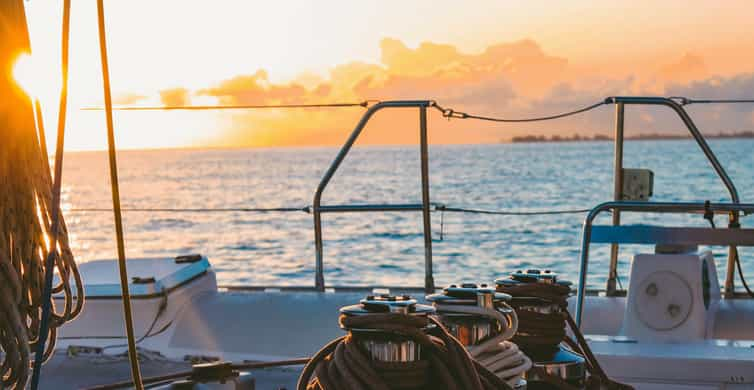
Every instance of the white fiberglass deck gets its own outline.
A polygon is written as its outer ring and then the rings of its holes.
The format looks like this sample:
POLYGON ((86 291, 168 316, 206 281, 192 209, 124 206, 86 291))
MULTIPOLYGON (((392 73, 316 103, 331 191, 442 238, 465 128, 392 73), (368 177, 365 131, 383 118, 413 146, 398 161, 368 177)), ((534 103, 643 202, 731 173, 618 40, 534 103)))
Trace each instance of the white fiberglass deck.
MULTIPOLYGON (((132 275, 149 279, 151 269, 156 274, 154 285, 171 275, 181 275, 164 294, 147 294, 134 296, 134 313, 137 336, 142 336, 151 328, 150 336, 138 343, 141 349, 160 352, 162 359, 144 362, 146 374, 186 368, 189 359, 220 359, 236 361, 289 359, 310 356, 326 343, 343 333, 337 326, 338 309, 364 297, 362 292, 263 291, 253 292, 218 292, 213 270, 208 265, 200 272, 186 272, 207 260, 176 265, 173 259, 133 259, 132 275)), ((754 300, 720 300, 715 310, 715 325, 707 339, 681 344, 639 342, 620 335, 627 298, 589 296, 586 301, 583 329, 595 353, 611 377, 646 387, 654 384, 673 383, 691 388, 734 388, 739 385, 752 387, 754 379, 754 300)), ((127 362, 123 360, 119 363, 106 357, 124 353, 121 305, 118 296, 105 294, 90 297, 81 316, 61 329, 59 349, 71 346, 111 347, 98 354, 86 357, 64 357, 62 350, 42 374, 46 381, 65 376, 67 383, 94 384, 127 379, 127 362), (76 367, 88 359, 107 361, 114 366, 92 364, 87 371, 85 363, 81 368, 86 380, 73 376, 67 367, 76 367)), ((108 268, 104 261, 81 265, 89 291, 99 291, 94 287, 101 279, 103 284, 111 284, 111 277, 90 271, 108 268)), ((299 369, 265 370, 265 378, 281 381, 281 385, 294 383, 299 369)))

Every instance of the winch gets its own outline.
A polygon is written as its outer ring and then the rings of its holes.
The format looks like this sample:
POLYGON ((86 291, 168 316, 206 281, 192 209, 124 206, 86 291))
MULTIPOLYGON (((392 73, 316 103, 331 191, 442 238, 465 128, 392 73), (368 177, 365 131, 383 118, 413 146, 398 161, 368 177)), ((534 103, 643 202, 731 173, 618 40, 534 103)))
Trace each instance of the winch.
POLYGON ((441 320, 448 329, 468 350, 475 359, 515 389, 526 389, 526 382, 522 375, 531 367, 531 360, 519 350, 517 346, 508 340, 515 335, 518 325, 517 313, 506 303, 511 301, 511 295, 499 292, 485 284, 463 283, 465 284, 452 284, 441 293, 429 295, 425 298, 434 305, 441 320))
POLYGON ((549 388, 563 381, 572 386, 584 387, 586 377, 586 362, 582 355, 561 344, 572 340, 566 336, 567 308, 567 299, 571 290, 571 282, 559 280, 557 274, 549 270, 530 269, 526 271, 516 271, 508 277, 495 280, 496 291, 509 294, 512 298, 510 305, 515 309, 519 319, 518 330, 512 340, 533 360, 533 368, 525 374, 531 388, 549 388))
POLYGON ((425 390, 446 388, 476 390, 500 390, 509 389, 507 383, 492 373, 479 362, 473 360, 462 344, 452 336, 435 316, 435 307, 420 304, 409 296, 379 295, 369 295, 358 304, 340 308, 339 326, 349 333, 331 342, 320 350, 303 369, 297 385, 297 390, 333 390, 346 388, 353 390, 382 389, 425 390))
MULTIPOLYGON (((341 321, 339 326, 355 335, 364 349, 368 351, 372 360, 383 362, 413 362, 421 359, 421 346, 411 339, 399 334, 378 329, 369 329, 367 324, 364 328, 358 327, 351 327, 346 325, 347 321, 341 321)), ((395 313, 413 316, 425 317, 436 312, 432 306, 420 304, 409 296, 371 295, 361 300, 359 304, 344 307, 339 310, 345 317, 358 317, 383 313, 395 313)), ((427 327, 434 326, 428 323, 427 327)))

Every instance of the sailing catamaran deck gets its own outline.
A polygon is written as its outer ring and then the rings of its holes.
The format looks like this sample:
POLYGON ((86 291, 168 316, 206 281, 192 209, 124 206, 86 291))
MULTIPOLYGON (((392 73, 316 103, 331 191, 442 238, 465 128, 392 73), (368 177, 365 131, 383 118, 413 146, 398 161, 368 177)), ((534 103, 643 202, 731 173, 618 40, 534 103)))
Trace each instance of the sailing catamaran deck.
MULTIPOLYGON (((685 388, 732 388, 754 384, 754 301, 733 292, 733 268, 739 260, 737 251, 731 251, 723 290, 720 286, 711 253, 696 253, 698 245, 754 246, 754 232, 737 226, 739 215, 754 212, 754 205, 739 203, 736 188, 680 104, 674 100, 661 98, 611 98, 605 101, 618 104, 618 129, 622 129, 622 112, 625 104, 659 104, 669 106, 680 115, 730 193, 733 203, 667 203, 619 200, 598 205, 586 216, 582 237, 581 266, 577 294, 569 299, 569 307, 594 353, 609 376, 643 388, 678 386, 685 388), (657 244, 658 254, 636 255, 628 291, 616 290, 617 270, 612 262, 606 291, 586 291, 591 245, 657 244), (674 213, 697 214, 711 220, 717 213, 730 217, 729 228, 699 228, 634 225, 593 225, 598 214, 609 211, 615 216, 624 213, 674 213), (670 305, 664 315, 661 309, 648 319, 642 316, 642 310, 655 310, 651 298, 658 294, 643 286, 655 278, 659 286, 689 283, 689 308, 670 305), (671 327, 654 329, 656 321, 673 323, 671 327), (679 309, 687 317, 676 319, 679 309)), ((425 223, 425 287, 369 286, 348 287, 326 286, 324 279, 322 215, 333 212, 421 211, 428 223, 430 207, 427 166, 427 138, 422 136, 422 205, 395 205, 391 204, 322 206, 321 198, 329 182, 371 116, 378 109, 409 106, 419 108, 421 117, 432 101, 379 103, 366 113, 318 186, 311 209, 315 221, 316 273, 314 286, 250 286, 219 290, 210 258, 194 255, 173 258, 129 260, 129 278, 137 346, 142 350, 159 352, 160 360, 144 362, 151 372, 184 367, 187 361, 267 361, 305 357, 314 354, 320 347, 343 333, 337 325, 337 310, 373 293, 409 294, 424 303, 424 293, 436 291, 432 274, 431 229, 425 223)), ((79 352, 83 346, 96 348, 91 353, 62 360, 59 366, 80 364, 78 359, 95 361, 126 352, 120 314, 120 288, 116 279, 116 261, 106 260, 81 264, 88 302, 82 315, 61 329, 59 347, 79 352)), ((293 367, 256 373, 260 382, 271 380, 270 384, 290 386, 300 368, 293 367)), ((674 302, 683 302, 685 291, 679 287, 669 292, 674 302)), ((616 197, 622 198, 621 175, 616 175, 616 197)), ((616 154, 622 156, 622 130, 616 140, 616 154)), ((116 369, 106 379, 126 379, 116 369)), ((49 376, 69 375, 53 369, 49 376)), ((420 120, 420 133, 426 132, 425 123, 420 120)), ((123 369, 123 361, 113 364, 123 369)))

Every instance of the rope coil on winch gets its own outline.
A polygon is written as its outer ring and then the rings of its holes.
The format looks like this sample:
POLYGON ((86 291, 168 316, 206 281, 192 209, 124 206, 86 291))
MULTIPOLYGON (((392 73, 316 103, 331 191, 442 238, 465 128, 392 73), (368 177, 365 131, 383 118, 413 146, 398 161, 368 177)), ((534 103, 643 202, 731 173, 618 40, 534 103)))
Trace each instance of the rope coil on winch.
MULTIPOLYGON (((568 310, 567 300, 571 292, 570 283, 557 281, 554 274, 547 271, 541 274, 539 270, 530 270, 525 273, 519 271, 509 279, 500 279, 496 281, 498 291, 514 296, 511 306, 515 309, 519 319, 519 326, 517 334, 513 339, 534 361, 545 359, 560 350, 560 344, 564 343, 574 351, 580 353, 584 359, 586 368, 590 375, 585 384, 586 389, 601 389, 628 390, 632 387, 610 379, 600 365, 568 310), (545 276, 544 280, 520 283, 526 276, 545 276), (567 328, 574 335, 575 341, 567 333, 567 328), (552 275, 551 281, 547 282, 547 275, 552 275)), ((541 380, 563 389, 578 389, 579 387, 541 369, 536 365, 531 371, 541 380)))
MULTIPOLYGON (((463 347, 438 320, 428 315, 416 315, 394 312, 376 312, 356 316, 342 314, 339 319, 340 326, 350 331, 347 335, 334 340, 319 351, 304 368, 297 385, 297 390, 329 390, 348 389, 352 390, 431 389, 483 390, 510 389, 508 385, 473 359, 463 347), (416 345, 421 357, 415 360, 399 361, 379 360, 367 346, 371 340, 386 338, 395 341, 392 337, 416 345)), ((428 306, 420 305, 431 310, 428 306)))
POLYGON ((427 297, 428 301, 432 302, 444 323, 461 343, 465 345, 471 356, 501 379, 505 380, 514 389, 526 383, 522 380, 524 375, 532 366, 531 360, 510 339, 516 334, 518 327, 518 318, 516 312, 503 300, 511 298, 506 294, 497 293, 483 285, 479 288, 474 284, 463 284, 460 286, 452 285, 445 289, 442 294, 434 294, 427 297))

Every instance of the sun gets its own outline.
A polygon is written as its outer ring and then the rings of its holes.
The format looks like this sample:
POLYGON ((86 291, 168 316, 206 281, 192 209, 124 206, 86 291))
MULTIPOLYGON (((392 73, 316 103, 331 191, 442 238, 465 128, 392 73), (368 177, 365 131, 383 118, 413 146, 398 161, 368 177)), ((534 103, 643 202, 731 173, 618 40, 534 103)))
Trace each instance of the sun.
POLYGON ((22 53, 15 61, 12 72, 14 80, 25 92, 29 96, 35 99, 46 100, 49 98, 54 97, 59 87, 59 80, 55 72, 45 68, 28 53, 22 53))
POLYGON ((31 56, 25 53, 19 56, 16 60, 13 67, 13 77, 16 82, 28 95, 33 96, 36 88, 34 85, 33 66, 31 56))

